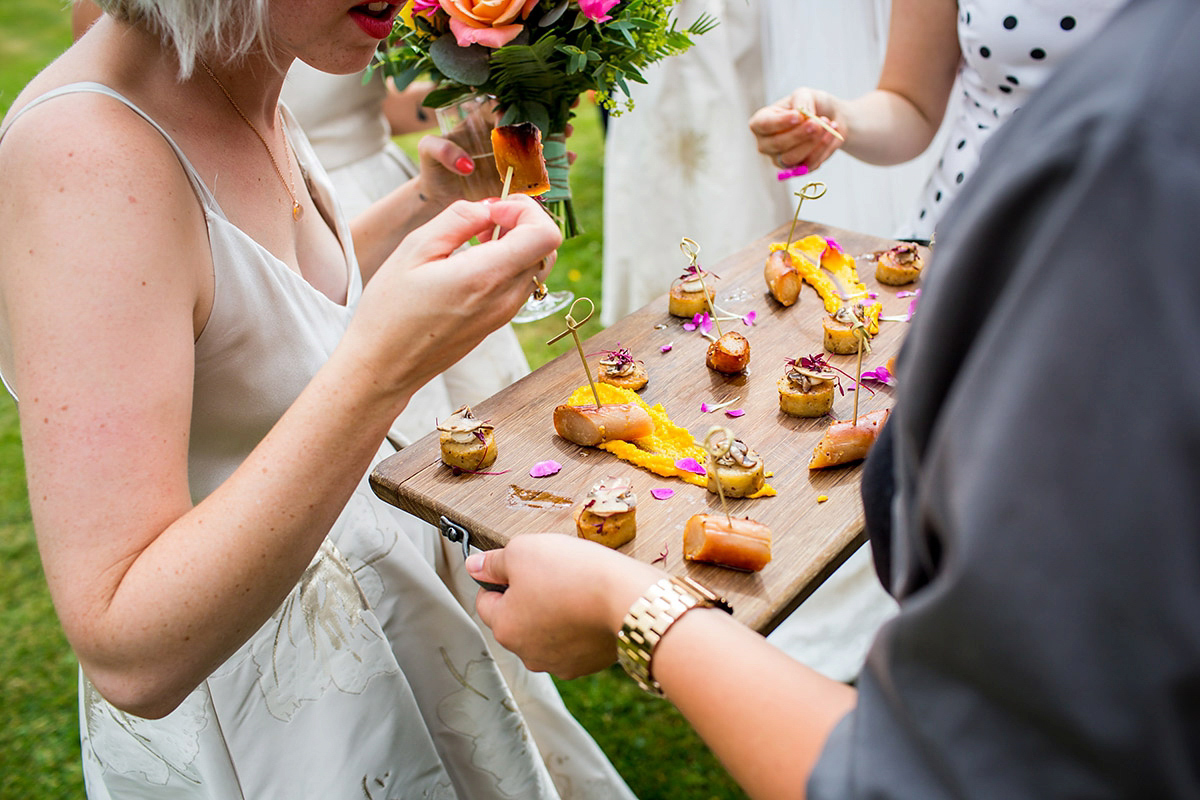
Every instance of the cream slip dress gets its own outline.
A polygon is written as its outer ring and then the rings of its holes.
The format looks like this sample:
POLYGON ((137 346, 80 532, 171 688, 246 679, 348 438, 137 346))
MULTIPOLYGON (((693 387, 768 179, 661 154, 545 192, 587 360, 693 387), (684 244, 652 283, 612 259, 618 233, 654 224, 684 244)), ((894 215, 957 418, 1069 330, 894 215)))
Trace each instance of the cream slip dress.
MULTIPOLYGON (((404 513, 375 499, 364 477, 306 571, 274 615, 172 713, 157 721, 138 718, 113 708, 80 674, 80 716, 85 779, 89 798, 339 799, 416 798, 597 798, 633 798, 628 789, 588 734, 567 712, 547 675, 530 673, 488 636, 473 616, 474 585, 462 569, 462 559, 427 526, 404 527, 404 513)), ((334 303, 225 218, 214 196, 167 133, 127 99, 99 83, 76 83, 48 92, 17 113, 65 94, 93 91, 121 101, 161 132, 176 152, 204 209, 212 251, 215 291, 210 319, 196 343, 189 476, 192 498, 198 503, 231 474, 281 416, 337 346, 363 290, 347 224, 334 203, 325 174, 285 108, 285 126, 312 196, 343 245, 348 280, 347 305, 334 303)), ((393 452, 385 441, 378 456, 393 452)))

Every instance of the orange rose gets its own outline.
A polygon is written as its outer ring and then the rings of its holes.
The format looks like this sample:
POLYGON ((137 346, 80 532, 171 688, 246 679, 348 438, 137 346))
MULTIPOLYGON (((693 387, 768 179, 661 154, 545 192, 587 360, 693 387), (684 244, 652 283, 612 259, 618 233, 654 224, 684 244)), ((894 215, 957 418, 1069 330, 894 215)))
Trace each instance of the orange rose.
POLYGON ((518 17, 525 19, 539 0, 439 0, 441 7, 450 17, 450 25, 459 45, 464 46, 475 43, 488 47, 496 48, 508 43, 522 31, 524 25, 514 22, 518 17))

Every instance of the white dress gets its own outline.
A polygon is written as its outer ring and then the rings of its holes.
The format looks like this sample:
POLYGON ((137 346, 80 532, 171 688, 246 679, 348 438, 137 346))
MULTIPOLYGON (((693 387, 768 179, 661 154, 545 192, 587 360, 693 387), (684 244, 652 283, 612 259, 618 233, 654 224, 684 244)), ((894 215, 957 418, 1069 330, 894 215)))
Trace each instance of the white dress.
MULTIPOLYGON (((887 47, 891 0, 761 0, 763 19, 763 57, 768 103, 787 96, 800 85, 818 88, 844 98, 855 98, 876 88, 887 47)), ((796 191, 808 181, 819 180, 828 186, 825 197, 803 203, 802 218, 882 237, 895 236, 911 212, 920 187, 932 167, 934 146, 921 156, 905 164, 887 167, 871 166, 838 150, 812 174, 788 180, 790 191, 796 191)))
MULTIPOLYGON (((80 685, 81 737, 88 797, 113 798, 236 800, 279 797, 342 800, 374 798, 628 798, 632 796, 587 734, 567 714, 548 679, 507 664, 507 680, 469 607, 475 593, 461 568, 462 557, 430 537, 409 538, 400 523, 403 513, 375 499, 364 477, 302 577, 272 617, 172 713, 157 721, 134 717, 110 706, 81 673, 80 685)), ((192 499, 198 502, 225 481, 285 411, 338 344, 363 289, 346 224, 318 162, 286 113, 289 136, 314 200, 332 219, 346 259, 347 303, 337 305, 229 222, 182 152, 175 148, 205 212, 215 269, 212 314, 195 346, 194 400, 188 464, 192 499)), ((73 84, 33 100, 25 108, 77 90, 106 94, 143 113, 109 88, 96 84, 73 84)), ((394 452, 385 441, 378 456, 394 452)))
POLYGON ((960 0, 957 27, 962 60, 955 90, 946 111, 947 133, 940 148, 933 148, 939 157, 903 230, 905 235, 929 239, 939 218, 978 164, 982 147, 991 134, 1043 84, 1058 65, 1102 28, 1114 11, 1126 0, 1073 0, 1069 4, 1058 0, 960 0))
MULTIPOLYGON (((338 75, 325 74, 297 60, 289 71, 280 97, 301 125, 333 184, 339 205, 348 219, 353 219, 370 205, 418 173, 410 158, 392 140, 382 107, 387 91, 381 73, 375 72, 365 84, 362 74, 338 75)), ((401 447, 434 430, 435 419, 443 419, 461 405, 478 403, 529 373, 529 366, 512 326, 508 324, 487 337, 469 354, 418 391, 392 428, 391 439, 401 447)))
POLYGON ((770 161, 758 153, 747 123, 751 114, 765 103, 759 47, 759 3, 742 0, 681 0, 673 10, 683 28, 706 12, 720 19, 720 25, 699 38, 687 52, 658 62, 645 70, 646 85, 630 83, 635 109, 610 119, 606 139, 605 166, 602 322, 608 326, 665 293, 688 261, 678 249, 682 236, 693 238, 701 247, 700 265, 712 265, 789 220, 792 209, 787 188, 777 181, 770 161))

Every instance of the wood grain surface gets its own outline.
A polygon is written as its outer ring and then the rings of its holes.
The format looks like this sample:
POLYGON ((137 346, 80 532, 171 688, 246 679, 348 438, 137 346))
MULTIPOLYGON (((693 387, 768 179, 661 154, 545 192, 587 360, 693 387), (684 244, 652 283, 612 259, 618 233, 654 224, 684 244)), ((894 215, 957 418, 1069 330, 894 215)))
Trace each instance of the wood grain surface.
MULTIPOLYGON (((728 597, 740 622, 768 633, 864 541, 859 491, 860 465, 810 472, 806 463, 831 418, 807 420, 780 413, 776 385, 788 358, 822 352, 822 319, 826 315, 820 297, 806 284, 797 303, 786 309, 767 294, 762 272, 771 242, 786 240, 790 223, 718 264, 708 264, 700 253, 700 265, 717 276, 717 305, 737 314, 758 313, 755 325, 722 321, 722 330, 738 330, 751 341, 751 358, 747 374, 729 378, 705 368, 706 338, 682 328, 685 321, 668 315, 665 295, 583 343, 586 354, 625 346, 648 367, 650 383, 639 393, 648 404, 662 403, 672 420, 701 440, 713 424, 725 425, 763 456, 776 497, 730 501, 730 513, 767 523, 773 530, 772 562, 754 575, 682 559, 682 529, 691 514, 722 512, 718 496, 675 478, 662 478, 597 449, 577 446, 555 435, 551 412, 587 380, 574 347, 523 379, 474 407, 475 414, 494 423, 499 456, 490 470, 504 475, 455 474, 441 463, 436 431, 380 463, 370 478, 379 497, 436 525, 442 515, 469 530, 474 544, 486 548, 502 546, 515 535, 549 531, 575 533, 572 514, 595 481, 610 474, 629 477, 638 496, 636 537, 620 550, 644 562, 656 561, 672 574, 688 575, 728 597), (722 411, 702 413, 701 403, 721 403, 734 398, 746 415, 733 420, 722 411), (549 458, 564 465, 555 476, 530 478, 531 466, 549 458), (675 496, 663 501, 653 499, 651 488, 674 488, 675 496)), ((892 247, 896 242, 801 221, 794 238, 814 233, 834 237, 846 252, 857 257, 892 247)), ((859 278, 882 300, 884 316, 905 315, 911 300, 896 293, 917 288, 879 286, 874 279, 874 261, 858 259, 859 278)), ((896 353, 908 324, 884 321, 863 363, 864 370, 880 366, 896 353)), ((859 414, 892 405, 892 389, 881 387, 860 393, 859 414)), ((833 414, 840 419, 851 418, 854 393, 835 396, 833 414)), ((855 356, 827 356, 830 363, 853 375, 855 356)), ((647 265, 647 269, 683 270, 683 256, 676 265, 647 265)))

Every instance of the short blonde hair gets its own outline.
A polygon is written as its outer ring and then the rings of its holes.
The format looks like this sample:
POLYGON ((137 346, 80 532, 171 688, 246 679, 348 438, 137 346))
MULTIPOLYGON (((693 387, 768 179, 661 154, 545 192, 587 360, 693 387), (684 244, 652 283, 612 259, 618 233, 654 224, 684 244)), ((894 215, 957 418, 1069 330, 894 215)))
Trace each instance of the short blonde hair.
POLYGON ((204 55, 221 62, 234 61, 256 50, 265 50, 267 43, 267 14, 270 0, 96 0, 97 5, 114 18, 144 26, 174 47, 178 54, 181 79, 190 75, 198 58, 204 55))

